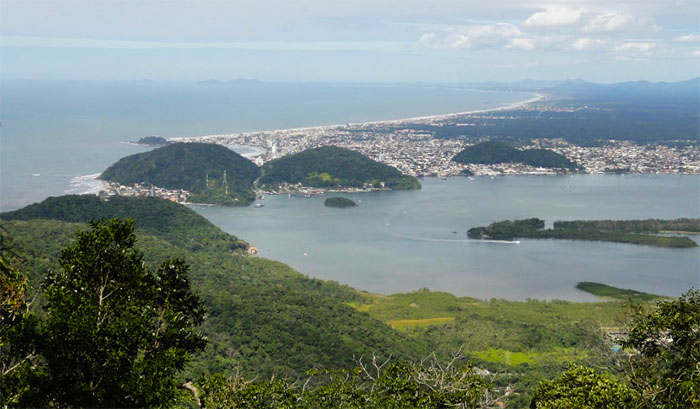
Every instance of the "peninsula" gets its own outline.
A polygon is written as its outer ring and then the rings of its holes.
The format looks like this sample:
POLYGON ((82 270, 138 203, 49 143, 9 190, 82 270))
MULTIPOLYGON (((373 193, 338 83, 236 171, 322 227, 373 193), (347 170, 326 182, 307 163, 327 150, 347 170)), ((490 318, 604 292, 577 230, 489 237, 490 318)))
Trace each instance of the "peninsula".
POLYGON ((178 195, 171 200, 226 205, 249 205, 255 198, 253 183, 260 173, 259 169, 254 163, 235 152, 221 145, 202 143, 178 143, 167 145, 150 151, 124 157, 112 165, 100 175, 100 179, 111 182, 110 190, 113 194, 132 195, 140 195, 140 190, 151 191, 151 195, 155 195, 155 188, 173 190, 178 190, 178 195))
MULTIPOLYGON (((698 244, 687 236, 664 236, 649 234, 633 233, 617 230, 604 230, 590 226, 596 226, 594 221, 585 228, 577 228, 576 225, 563 222, 554 222, 554 229, 544 229, 545 221, 537 218, 529 219, 499 221, 484 227, 475 227, 467 230, 467 236, 472 239, 511 240, 521 238, 544 239, 560 239, 624 243, 673 248, 687 248, 698 247, 698 244)), ((670 221, 657 221, 661 224, 670 223, 670 221)))
POLYGON ((329 189, 352 188, 406 190, 420 189, 421 185, 415 177, 402 174, 398 169, 373 160, 355 151, 334 146, 325 146, 317 148, 310 149, 267 162, 261 168, 262 175, 258 183, 264 187, 274 188, 283 184, 329 189))

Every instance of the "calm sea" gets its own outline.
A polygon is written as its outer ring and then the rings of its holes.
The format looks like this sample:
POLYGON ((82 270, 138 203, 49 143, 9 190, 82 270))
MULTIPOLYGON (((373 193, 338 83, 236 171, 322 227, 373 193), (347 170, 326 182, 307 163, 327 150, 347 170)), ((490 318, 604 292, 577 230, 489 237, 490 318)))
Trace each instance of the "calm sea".
POLYGON ((324 195, 311 197, 266 196, 263 208, 236 208, 194 207, 197 211, 225 230, 242 238, 261 249, 260 256, 282 261, 311 276, 348 284, 359 289, 386 294, 416 290, 423 287, 479 298, 596 300, 573 287, 580 281, 593 281, 676 297, 693 286, 700 288, 700 249, 668 249, 625 244, 543 240, 521 240, 519 244, 484 242, 466 239, 466 229, 505 219, 536 217, 545 219, 549 227, 554 220, 700 217, 700 175, 576 175, 571 176, 525 176, 454 178, 446 181, 426 177, 421 191, 341 194, 359 203, 359 207, 350 209, 331 209, 323 206, 324 195))
POLYGON ((494 108, 531 98, 531 94, 503 92, 482 92, 460 89, 402 86, 262 83, 246 81, 227 83, 194 83, 122 82, 118 83, 13 81, 0 83, 0 118, 2 122, 0 142, 0 211, 14 209, 53 195, 84 192, 100 188, 91 179, 119 158, 147 149, 123 143, 145 136, 181 137, 225 133, 392 119, 494 108))

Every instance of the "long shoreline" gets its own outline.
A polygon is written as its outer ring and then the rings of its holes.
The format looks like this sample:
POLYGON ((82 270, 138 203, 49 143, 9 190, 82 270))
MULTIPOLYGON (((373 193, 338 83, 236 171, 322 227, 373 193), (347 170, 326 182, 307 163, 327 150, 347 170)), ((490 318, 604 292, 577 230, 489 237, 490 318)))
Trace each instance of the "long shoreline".
POLYGON ((325 130, 347 127, 360 126, 367 126, 388 125, 409 123, 425 121, 444 120, 462 116, 515 109, 531 103, 538 102, 544 99, 546 95, 537 93, 529 93, 535 97, 522 101, 514 102, 503 106, 485 109, 442 114, 429 115, 397 119, 369 121, 327 125, 320 125, 292 128, 238 132, 222 134, 214 134, 185 137, 168 138, 168 141, 177 142, 182 141, 186 142, 191 141, 228 137, 239 135, 252 135, 264 133, 293 132, 325 130))

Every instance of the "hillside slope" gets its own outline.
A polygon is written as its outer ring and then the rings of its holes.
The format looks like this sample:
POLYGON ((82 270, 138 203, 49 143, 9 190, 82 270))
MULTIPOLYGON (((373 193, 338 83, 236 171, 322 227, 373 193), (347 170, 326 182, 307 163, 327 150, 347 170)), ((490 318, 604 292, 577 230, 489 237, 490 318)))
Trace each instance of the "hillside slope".
POLYGON ((200 143, 175 143, 154 150, 124 157, 109 167, 100 175, 101 179, 126 185, 139 184, 149 184, 168 189, 184 189, 196 194, 190 201, 231 205, 245 205, 254 200, 253 183, 259 175, 259 168, 252 162, 235 152, 221 145, 200 143), (228 195, 224 186, 224 172, 226 172, 226 182, 228 186, 228 195))
MULTIPOLYGON (((58 268, 56 261, 62 248, 71 243, 77 230, 86 228, 86 222, 98 213, 102 217, 132 217, 136 219, 138 246, 145 252, 148 264, 156 265, 168 257, 183 257, 191 265, 190 274, 194 287, 206 302, 208 313, 203 327, 210 343, 204 353, 196 358, 188 372, 191 376, 214 371, 231 373, 238 369, 249 376, 299 376, 313 366, 332 368, 351 367, 353 357, 392 354, 400 358, 417 358, 426 352, 425 344, 402 335, 383 323, 353 309, 347 303, 363 301, 365 296, 350 287, 306 277, 282 263, 245 255, 239 251, 231 251, 213 243, 228 235, 228 243, 243 243, 213 226, 205 229, 205 225, 210 223, 184 206, 168 203, 157 209, 164 222, 177 212, 181 217, 191 212, 188 222, 170 226, 168 230, 157 230, 137 220, 145 199, 119 198, 120 207, 96 204, 99 211, 70 213, 41 211, 44 207, 75 208, 76 197, 67 196, 15 212, 0 215, 1 222, 14 246, 16 252, 26 259, 19 265, 32 275, 32 282, 37 286, 49 268, 58 268)), ((164 200, 149 198, 152 204, 164 200)))
POLYGON ((489 165, 501 163, 521 163, 535 167, 556 168, 575 170, 578 166, 564 156, 553 151, 545 149, 533 149, 519 150, 503 142, 497 141, 486 141, 467 147, 456 155, 452 160, 455 162, 465 164, 485 164, 489 165))
POLYGON ((395 168, 370 159, 360 153, 350 150, 333 146, 325 146, 306 150, 296 154, 290 155, 265 163, 261 169, 262 175, 258 182, 268 185, 283 183, 300 184, 306 186, 326 188, 349 187, 361 187, 367 183, 379 188, 382 182, 390 189, 399 190, 407 190, 420 189, 420 184, 415 177, 404 175, 395 168))

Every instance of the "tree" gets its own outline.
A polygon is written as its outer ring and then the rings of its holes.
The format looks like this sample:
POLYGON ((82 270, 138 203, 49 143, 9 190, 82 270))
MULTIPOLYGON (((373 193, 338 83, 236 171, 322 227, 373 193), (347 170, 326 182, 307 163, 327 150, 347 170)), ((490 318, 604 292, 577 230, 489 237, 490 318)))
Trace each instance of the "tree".
POLYGON ((531 403, 531 409, 576 409, 617 408, 622 409, 638 407, 635 403, 635 393, 622 383, 608 375, 595 373, 592 369, 574 365, 558 377, 552 380, 541 382, 536 388, 531 403))
POLYGON ((631 357, 630 380, 635 388, 639 390, 648 407, 663 408, 700 408, 700 291, 691 289, 677 300, 660 302, 652 312, 646 313, 640 310, 634 320, 629 336, 622 344, 626 347, 638 352, 631 357))
POLYGON ((177 374, 182 370, 192 354, 205 348, 205 338, 194 329, 203 321, 204 306, 198 297, 192 293, 187 275, 188 267, 181 259, 167 259, 154 274, 144 265, 142 253, 134 247, 133 221, 112 220, 91 222, 91 230, 78 233, 76 242, 62 251, 59 262, 62 270, 49 273, 44 286, 47 303, 45 307, 46 318, 40 350, 46 363, 47 380, 46 400, 56 406, 103 407, 161 407, 171 405, 177 393, 177 374))

